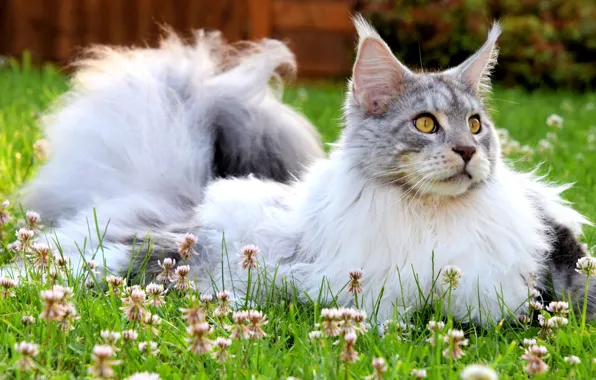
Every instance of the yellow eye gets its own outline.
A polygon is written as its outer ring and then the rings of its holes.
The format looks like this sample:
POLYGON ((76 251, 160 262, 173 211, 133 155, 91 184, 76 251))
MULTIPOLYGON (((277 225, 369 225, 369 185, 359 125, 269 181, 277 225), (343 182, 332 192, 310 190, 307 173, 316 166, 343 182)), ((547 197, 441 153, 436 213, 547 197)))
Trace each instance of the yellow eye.
POLYGON ((426 133, 432 133, 436 131, 436 127, 434 119, 428 116, 420 116, 414 120, 414 124, 417 129, 421 132, 426 133))
POLYGON ((481 123, 478 117, 474 116, 468 120, 468 122, 469 128, 472 133, 475 134, 479 133, 481 128, 481 123))

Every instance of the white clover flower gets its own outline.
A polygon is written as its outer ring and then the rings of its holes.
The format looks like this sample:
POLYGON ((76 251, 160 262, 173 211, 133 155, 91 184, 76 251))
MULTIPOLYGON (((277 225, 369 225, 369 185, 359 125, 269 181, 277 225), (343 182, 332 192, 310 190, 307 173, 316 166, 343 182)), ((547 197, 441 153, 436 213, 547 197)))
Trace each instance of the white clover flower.
POLYGON ((128 380, 159 380, 161 379, 159 375, 154 373, 144 372, 139 372, 141 373, 136 373, 125 379, 128 380))
POLYGON ((257 257, 260 253, 260 249, 254 245, 247 245, 241 248, 241 253, 238 255, 242 260, 240 264, 243 269, 249 269, 257 267, 257 257))
POLYGON ((559 128, 559 129, 563 127, 563 124, 564 120, 560 115, 554 114, 552 114, 547 118, 546 123, 547 125, 553 127, 559 128))
POLYGON ((537 341, 534 339, 524 339, 523 344, 524 347, 528 347, 532 346, 537 345, 537 341))
POLYGON ((312 330, 309 334, 309 341, 317 340, 321 338, 322 336, 322 332, 317 330, 313 331, 312 330))
POLYGON ((543 139, 539 140, 537 149, 539 153, 548 153, 553 151, 553 147, 551 143, 547 140, 546 139, 543 139))
POLYGON ((463 276, 462 270, 458 266, 449 265, 442 268, 442 278, 443 276, 442 284, 447 285, 453 289, 456 289, 459 285, 459 281, 463 276))
POLYGON ((564 358, 564 359, 569 365, 574 366, 581 363, 581 360, 576 356, 572 355, 564 358))
POLYGON ((424 369, 413 369, 410 374, 415 378, 418 379, 423 379, 427 377, 427 371, 424 369))
POLYGON ((462 380, 496 380, 499 378, 497 372, 493 369, 487 366, 478 364, 474 364, 466 366, 463 371, 462 370, 461 375, 462 380))
POLYGON ((596 258, 588 256, 580 258, 577 262, 577 267, 576 271, 579 273, 583 274, 590 277, 596 276, 596 258))
POLYGON ((23 341, 14 345, 14 350, 22 356, 16 362, 18 368, 24 371, 29 371, 35 369, 35 364, 32 358, 36 356, 39 352, 39 346, 36 344, 23 341))
POLYGON ((547 306, 546 310, 554 314, 567 314, 569 311, 569 306, 567 302, 559 301, 553 301, 547 306))
POLYGON ((183 241, 178 243, 178 251, 180 255, 183 259, 189 259, 195 254, 194 249, 194 245, 197 243, 198 239, 196 236, 190 233, 187 233, 184 238, 183 241))

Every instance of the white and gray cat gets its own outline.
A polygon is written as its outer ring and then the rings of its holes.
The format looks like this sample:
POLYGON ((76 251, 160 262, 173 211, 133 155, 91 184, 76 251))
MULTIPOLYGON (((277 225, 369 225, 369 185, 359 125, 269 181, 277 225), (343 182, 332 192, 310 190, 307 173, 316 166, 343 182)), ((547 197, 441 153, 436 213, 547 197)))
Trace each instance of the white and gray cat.
MULTIPOLYGON (((215 34, 200 34, 192 47, 172 37, 158 49, 102 50, 99 58, 85 62, 72 88, 46 125, 53 155, 26 189, 26 205, 54 222, 61 249, 80 267, 79 247, 113 273, 125 273, 131 264, 151 276, 158 272, 157 261, 171 256, 180 262, 178 246, 187 232, 198 236, 194 255, 188 263, 201 291, 212 292, 212 284, 242 292, 246 285, 246 271, 240 267, 238 254, 244 245, 253 244, 260 248, 262 264, 316 299, 325 278, 324 293, 336 293, 338 303, 351 306, 354 297, 345 290, 349 269, 364 269, 364 307, 370 314, 379 298, 378 317, 385 318, 420 306, 420 292, 431 293, 438 270, 450 264, 462 268, 463 276, 450 301, 456 318, 480 323, 526 312, 531 278, 537 275, 542 298, 562 297, 563 291, 583 300, 584 277, 573 270, 578 259, 586 254, 577 238, 588 221, 559 197, 566 186, 552 187, 527 174, 516 173, 501 158, 499 142, 484 100, 497 53, 495 43, 501 30, 495 24, 482 48, 460 66, 438 73, 413 72, 400 63, 371 26, 358 16, 355 20, 359 35, 358 52, 345 102, 343 134, 326 159, 311 124, 275 97, 266 83, 280 64, 293 65, 293 57, 283 44, 269 39, 243 52, 223 43, 215 34), (100 231, 105 231, 100 250, 95 226, 92 207, 97 210, 100 231), (222 239, 224 235, 229 256, 222 261, 222 239), (133 251, 150 254, 133 260, 133 251)), ((596 313, 596 283, 591 283, 588 310, 596 313)))

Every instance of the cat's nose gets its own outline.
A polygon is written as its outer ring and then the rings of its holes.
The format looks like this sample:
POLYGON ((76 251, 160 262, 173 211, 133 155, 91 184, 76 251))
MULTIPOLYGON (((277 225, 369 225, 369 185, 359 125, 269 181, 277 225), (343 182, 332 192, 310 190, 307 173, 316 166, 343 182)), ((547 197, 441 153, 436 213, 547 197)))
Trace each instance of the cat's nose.
POLYGON ((476 148, 472 146, 457 146, 452 149, 455 153, 456 153, 461 156, 464 161, 466 163, 470 161, 475 153, 476 153, 476 148))

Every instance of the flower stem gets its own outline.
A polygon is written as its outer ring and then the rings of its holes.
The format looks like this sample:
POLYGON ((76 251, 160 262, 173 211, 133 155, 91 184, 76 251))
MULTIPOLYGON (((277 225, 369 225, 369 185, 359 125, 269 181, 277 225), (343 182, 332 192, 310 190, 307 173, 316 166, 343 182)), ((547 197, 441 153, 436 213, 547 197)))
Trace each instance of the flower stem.
POLYGON ((247 288, 245 298, 245 303, 244 308, 247 308, 251 291, 252 273, 251 269, 249 266, 248 271, 247 288))
POLYGON ((584 299, 582 312, 581 331, 584 331, 585 327, 586 318, 587 312, 588 296, 589 284, 589 280, 590 276, 586 274, 586 278, 584 292, 584 299))

